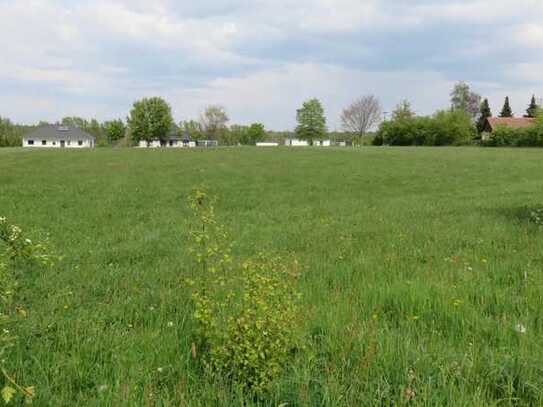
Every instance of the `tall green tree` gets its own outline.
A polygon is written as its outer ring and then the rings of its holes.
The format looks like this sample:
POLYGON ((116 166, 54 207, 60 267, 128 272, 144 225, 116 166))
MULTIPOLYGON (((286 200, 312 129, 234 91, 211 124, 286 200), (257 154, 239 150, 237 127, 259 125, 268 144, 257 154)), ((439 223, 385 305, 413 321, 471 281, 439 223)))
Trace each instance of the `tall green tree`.
POLYGON ((263 124, 259 123, 254 123, 249 126, 249 127, 247 131, 248 143, 246 144, 254 145, 259 142, 264 141, 264 140, 266 136, 265 126, 263 124))
POLYGON ((530 118, 536 118, 539 110, 539 107, 536 101, 535 95, 533 95, 531 101, 531 102, 527 110, 527 115, 526 113, 525 117, 530 118))
POLYGON ((126 131, 126 127, 124 123, 120 118, 116 120, 108 121, 104 122, 102 126, 104 134, 107 139, 108 143, 112 144, 117 142, 125 137, 126 131))
POLYGON ((295 131, 296 136, 300 139, 309 141, 311 143, 315 140, 323 139, 327 133, 326 120, 321 102, 318 99, 314 98, 304 102, 302 108, 297 110, 297 120, 298 124, 295 131))
POLYGON ((509 118, 513 117, 513 113, 511 108, 510 105, 509 97, 507 96, 506 96, 503 108, 502 109, 500 115, 500 117, 505 118, 509 118))
POLYGON ((165 100, 159 97, 152 98, 145 98, 135 102, 129 116, 128 123, 133 141, 136 143, 143 140, 148 143, 157 139, 165 143, 174 122, 172 116, 171 108, 165 100))
POLYGON ((483 132, 485 127, 486 121, 488 118, 492 117, 492 113, 489 104, 488 99, 485 98, 481 104, 480 109, 479 118, 477 122, 477 129, 479 133, 483 132))

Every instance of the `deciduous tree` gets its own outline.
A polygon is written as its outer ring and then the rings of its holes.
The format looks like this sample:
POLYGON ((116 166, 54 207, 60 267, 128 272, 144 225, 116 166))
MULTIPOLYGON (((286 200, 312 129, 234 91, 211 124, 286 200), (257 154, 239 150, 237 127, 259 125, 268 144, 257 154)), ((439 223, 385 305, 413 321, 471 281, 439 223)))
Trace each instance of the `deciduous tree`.
POLYGON ((200 123, 201 127, 207 138, 213 140, 217 140, 220 138, 221 134, 226 128, 229 118, 225 110, 225 108, 219 105, 209 105, 201 115, 200 119, 200 123))
POLYGON ((392 120, 396 121, 397 120, 406 120, 411 119, 415 117, 415 113, 412 109, 411 104, 408 100, 404 99, 397 105, 392 113, 392 120))
POLYGON ((326 120, 323 107, 319 100, 315 98, 304 101, 302 108, 297 110, 297 120, 298 124, 295 131, 296 135, 299 139, 306 140, 312 144, 313 140, 323 139, 327 133, 326 120))
POLYGON ((126 127, 124 123, 121 119, 116 119, 118 120, 107 121, 103 123, 102 127, 109 144, 115 143, 125 137, 126 127))
POLYGON ((373 95, 367 95, 356 100, 348 107, 344 109, 341 115, 341 122, 344 130, 355 134, 360 138, 364 136, 367 132, 370 129, 381 121, 382 113, 381 105, 378 99, 373 95))
POLYGON ((462 111, 466 113, 474 120, 478 115, 481 101, 481 96, 476 93, 471 91, 469 85, 465 82, 458 82, 454 87, 450 95, 451 97, 451 104, 452 110, 458 110, 462 111))
POLYGON ((187 120, 180 123, 178 136, 183 137, 187 133, 188 133, 190 140, 197 140, 202 139, 203 132, 202 131, 201 125, 198 121, 194 120, 187 120))
POLYGON ((132 138, 136 144, 143 139, 149 143, 155 139, 165 142, 174 122, 169 104, 164 99, 157 97, 152 98, 145 98, 134 103, 128 122, 130 129, 132 138))

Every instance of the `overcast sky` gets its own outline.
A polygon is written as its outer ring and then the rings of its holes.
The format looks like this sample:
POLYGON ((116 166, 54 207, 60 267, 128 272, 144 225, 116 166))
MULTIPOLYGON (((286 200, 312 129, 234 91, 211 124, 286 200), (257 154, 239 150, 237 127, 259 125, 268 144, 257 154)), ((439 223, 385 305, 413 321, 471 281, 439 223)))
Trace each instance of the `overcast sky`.
POLYGON ((543 0, 151 0, 0 0, 0 115, 18 122, 54 121, 69 115, 106 119, 126 117, 134 100, 146 96, 163 96, 172 106, 176 121, 197 117, 207 104, 224 104, 234 123, 262 122, 270 129, 290 129, 295 125, 295 111, 305 98, 318 97, 324 103, 330 129, 337 127, 340 110, 358 96, 371 93, 379 97, 388 112, 403 98, 409 99, 417 113, 428 114, 447 106, 451 87, 456 81, 465 80, 479 93, 490 99, 494 114, 500 109, 506 95, 510 95, 515 113, 522 114, 532 94, 543 96, 543 0))

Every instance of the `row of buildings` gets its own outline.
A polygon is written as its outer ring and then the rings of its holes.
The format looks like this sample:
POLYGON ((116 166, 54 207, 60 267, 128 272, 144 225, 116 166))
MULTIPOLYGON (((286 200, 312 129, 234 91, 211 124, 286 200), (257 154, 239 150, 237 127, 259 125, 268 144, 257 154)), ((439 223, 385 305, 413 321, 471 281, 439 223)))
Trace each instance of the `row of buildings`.
MULTIPOLYGON (((95 137, 79 128, 74 126, 54 125, 44 125, 32 131, 24 136, 22 141, 23 147, 36 148, 92 148, 96 146, 96 142, 95 137)), ((137 147, 142 148, 194 148, 201 147, 205 148, 218 146, 217 140, 190 140, 187 133, 182 138, 172 135, 166 140, 153 140, 149 142, 144 140, 140 141, 137 147)), ((346 141, 335 142, 330 140, 320 140, 312 142, 314 146, 347 146, 352 144, 346 141)), ((286 139, 284 145, 293 146, 310 146, 308 141, 296 139, 286 139)), ((260 147, 272 147, 279 146, 279 143, 273 142, 263 142, 256 145, 260 147)))
MULTIPOLYGON (((95 137, 77 127, 72 126, 52 125, 44 125, 32 131, 24 136, 22 141, 23 147, 38 148, 91 148, 95 147, 96 143, 95 137)), ((170 136, 168 140, 162 141, 157 139, 150 142, 144 141, 139 142, 138 147, 143 148, 185 148, 208 147, 216 147, 219 143, 215 140, 201 140, 195 141, 190 139, 186 133, 182 138, 175 136, 170 136)), ((486 124, 484 131, 490 134, 500 126, 504 126, 512 128, 524 128, 529 127, 535 124, 535 119, 529 118, 488 118, 486 124)), ((315 140, 311 145, 325 147, 336 146, 352 146, 351 142, 347 141, 315 140)), ((310 145, 307 140, 293 139, 286 139, 283 145, 294 147, 299 146, 301 147, 310 145)), ((279 146, 279 143, 273 142, 263 142, 256 145, 260 147, 274 147, 279 146)))

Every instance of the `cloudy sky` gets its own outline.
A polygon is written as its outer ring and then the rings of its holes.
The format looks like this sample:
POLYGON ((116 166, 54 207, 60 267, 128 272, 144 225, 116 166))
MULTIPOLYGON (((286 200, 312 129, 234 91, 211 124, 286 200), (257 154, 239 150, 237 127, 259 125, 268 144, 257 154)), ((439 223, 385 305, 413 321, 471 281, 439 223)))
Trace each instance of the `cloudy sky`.
POLYGON ((543 0, 146 0, 0 0, 1 53, 0 68, 0 115, 18 122, 54 121, 70 114, 102 120, 126 116, 134 100, 146 96, 163 96, 171 104, 177 121, 197 117, 207 104, 223 104, 235 123, 263 122, 271 129, 288 129, 294 127, 296 110, 305 98, 318 97, 324 103, 330 129, 337 127, 340 110, 358 96, 371 93, 378 96, 388 112, 403 98, 409 99, 417 113, 426 114, 447 106, 450 89, 456 81, 465 80, 479 93, 489 98, 494 111, 499 110, 505 96, 510 95, 515 113, 522 114, 533 92, 543 97, 543 0))

